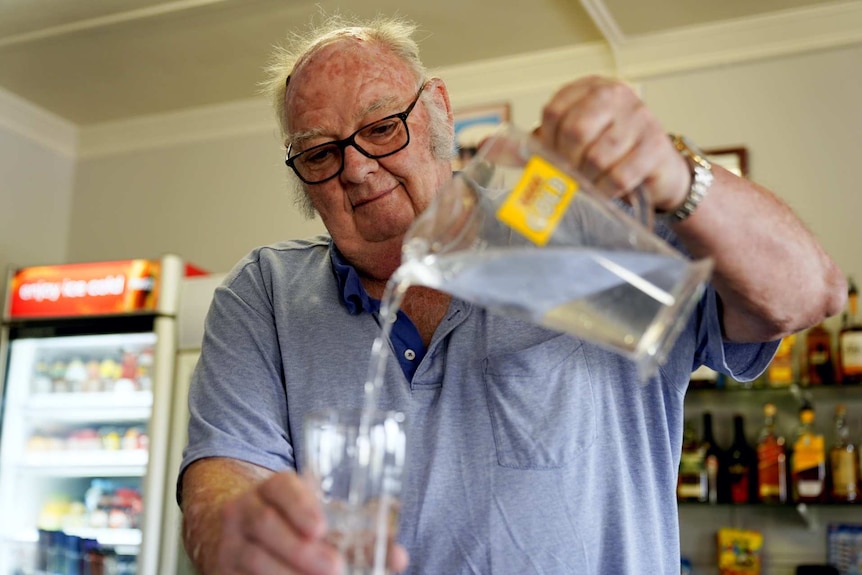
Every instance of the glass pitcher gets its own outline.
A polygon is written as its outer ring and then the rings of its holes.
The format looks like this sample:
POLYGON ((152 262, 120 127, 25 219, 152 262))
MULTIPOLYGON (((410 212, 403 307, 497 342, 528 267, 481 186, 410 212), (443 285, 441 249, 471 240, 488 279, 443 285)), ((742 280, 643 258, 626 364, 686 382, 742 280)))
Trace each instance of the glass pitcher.
MULTIPOLYGON (((617 203, 598 194, 584 178, 528 134, 506 124, 488 138, 468 164, 439 193, 406 234, 399 274, 406 283, 436 288, 497 313, 520 317, 551 329, 566 332, 619 353, 635 362, 643 382, 656 373, 702 292, 712 268, 711 259, 691 260, 657 235, 617 203)), ((653 213, 641 194, 632 204, 644 214, 653 213)))

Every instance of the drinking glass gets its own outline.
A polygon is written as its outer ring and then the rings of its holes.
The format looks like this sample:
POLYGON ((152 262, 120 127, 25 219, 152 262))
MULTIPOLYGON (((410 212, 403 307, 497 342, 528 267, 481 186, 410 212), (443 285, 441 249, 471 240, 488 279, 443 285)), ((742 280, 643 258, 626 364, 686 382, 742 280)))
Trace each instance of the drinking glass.
POLYGON ((406 446, 405 418, 402 413, 390 411, 326 409, 309 413, 304 420, 303 433, 302 474, 310 480, 322 502, 328 525, 328 539, 344 556, 346 564, 345 575, 385 575, 388 549, 397 536, 406 446))

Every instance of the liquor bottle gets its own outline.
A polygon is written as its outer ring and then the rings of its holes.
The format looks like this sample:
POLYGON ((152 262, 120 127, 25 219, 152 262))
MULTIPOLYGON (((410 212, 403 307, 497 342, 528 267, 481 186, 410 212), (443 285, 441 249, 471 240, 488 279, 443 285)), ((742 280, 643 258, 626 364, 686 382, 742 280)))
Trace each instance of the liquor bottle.
POLYGON ((758 472, 758 500, 765 503, 786 503, 788 483, 787 472, 787 454, 785 440, 776 430, 776 406, 771 403, 766 403, 763 408, 764 420, 758 439, 757 448, 758 472))
POLYGON ((857 316, 858 304, 858 291, 853 279, 849 277, 848 309, 843 318, 843 324, 838 338, 840 358, 840 374, 842 383, 857 383, 862 382, 862 327, 857 316))
POLYGON ((788 387, 797 381, 797 373, 795 352, 796 338, 796 334, 792 334, 782 339, 776 352, 772 360, 767 369, 767 382, 770 387, 788 387))
POLYGON ((704 463, 706 471, 707 481, 707 499, 709 503, 716 503, 725 498, 721 495, 724 482, 722 466, 723 454, 714 437, 713 431, 712 414, 707 411, 702 414, 703 433, 701 442, 704 448, 704 463))
POLYGON ((806 355, 807 379, 809 385, 821 385, 834 383, 835 378, 832 353, 831 335, 822 322, 808 330, 806 337, 806 345, 807 351, 806 355))
POLYGON ((728 489, 731 503, 739 504, 753 502, 757 500, 757 456, 755 450, 750 447, 745 437, 743 415, 737 414, 733 416, 734 428, 733 442, 726 452, 726 469, 728 489))
POLYGON ((823 435, 817 433, 814 426, 815 416, 813 407, 806 402, 801 408, 799 414, 799 423, 793 447, 791 470, 791 478, 794 500, 798 502, 817 502, 822 501, 825 489, 825 448, 823 435))
POLYGON ((856 501, 859 497, 859 456, 857 447, 850 438, 849 427, 846 420, 846 405, 840 404, 835 407, 834 428, 835 437, 829 453, 829 500, 837 502, 849 502, 856 501))
POLYGON ((706 502, 708 498, 708 481, 705 462, 705 446, 698 439, 692 420, 686 420, 684 424, 682 448, 678 475, 677 496, 679 501, 690 502, 706 502))

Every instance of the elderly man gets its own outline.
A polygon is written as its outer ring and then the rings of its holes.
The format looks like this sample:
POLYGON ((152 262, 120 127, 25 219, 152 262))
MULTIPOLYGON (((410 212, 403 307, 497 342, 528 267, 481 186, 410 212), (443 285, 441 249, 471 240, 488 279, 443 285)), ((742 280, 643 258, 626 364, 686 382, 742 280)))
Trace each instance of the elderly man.
MULTIPOLYGON (((722 169, 698 165, 686 140, 672 141, 642 102, 622 83, 590 76, 563 86, 544 106, 538 136, 544 144, 572 162, 608 196, 623 197, 639 185, 648 193, 666 237, 694 256, 714 258, 714 278, 659 374, 643 388, 630 385, 636 374, 633 363, 577 338, 500 316, 428 288, 410 287, 394 327, 380 406, 405 412, 409 421, 407 478, 404 488, 398 543, 388 557, 391 570, 433 574, 679 573, 679 542, 675 486, 682 432, 683 400, 691 371, 703 364, 743 380, 756 377, 767 365, 780 337, 812 325, 842 309, 846 290, 843 276, 791 210, 771 193, 722 169)), ((301 41, 294 52, 280 51, 272 70, 274 100, 303 209, 321 217, 329 235, 258 248, 240 262, 215 294, 190 395, 190 435, 179 481, 186 549, 204 574, 338 573, 343 560, 325 540, 326 526, 318 502, 297 473, 303 414, 322 406, 360 407, 371 344, 379 329, 379 301, 387 281, 399 264, 404 233, 451 177, 452 113, 445 82, 425 72, 408 22, 380 19, 361 25, 330 24, 301 41)))

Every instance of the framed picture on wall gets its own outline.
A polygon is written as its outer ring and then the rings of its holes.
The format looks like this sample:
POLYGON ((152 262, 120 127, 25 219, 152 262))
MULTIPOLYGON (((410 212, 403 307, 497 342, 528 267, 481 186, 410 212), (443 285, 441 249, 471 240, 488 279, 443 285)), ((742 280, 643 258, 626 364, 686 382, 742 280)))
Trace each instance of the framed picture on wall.
POLYGON ((501 124, 510 120, 510 106, 507 102, 462 109, 454 111, 454 131, 457 154, 453 161, 453 169, 460 169, 476 152, 481 143, 501 124))
POLYGON ((703 150, 710 162, 721 166, 735 174, 744 177, 748 177, 749 173, 748 164, 748 155, 747 148, 743 147, 728 147, 726 148, 715 148, 703 150))

